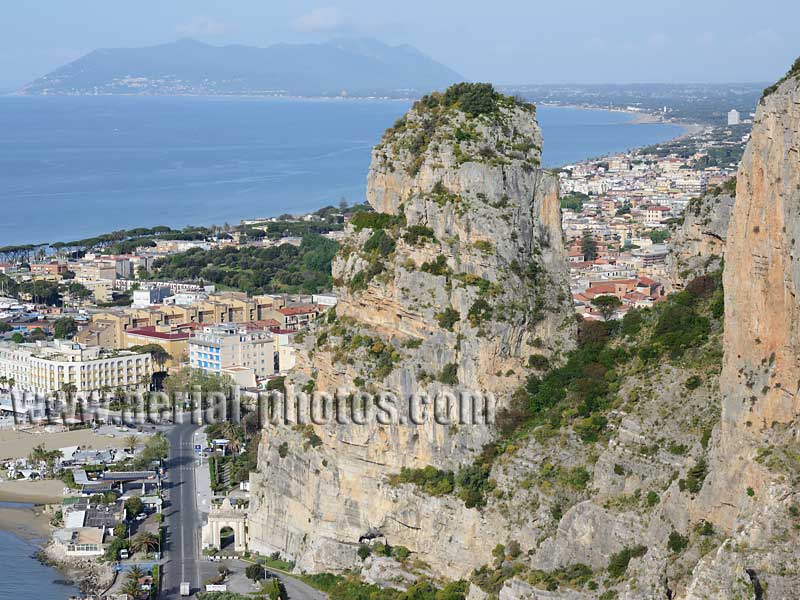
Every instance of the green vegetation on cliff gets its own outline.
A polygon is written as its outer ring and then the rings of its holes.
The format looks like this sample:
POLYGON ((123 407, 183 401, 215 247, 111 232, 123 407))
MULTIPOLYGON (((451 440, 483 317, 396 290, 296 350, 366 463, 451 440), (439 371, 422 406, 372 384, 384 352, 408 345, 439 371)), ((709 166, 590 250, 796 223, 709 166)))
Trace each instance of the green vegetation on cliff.
POLYGON ((419 172, 426 151, 434 140, 453 142, 453 150, 459 162, 478 161, 501 163, 508 158, 531 159, 538 166, 538 155, 535 160, 529 156, 529 152, 540 150, 532 139, 515 139, 506 144, 496 143, 483 140, 475 124, 482 121, 505 126, 504 110, 516 107, 534 113, 536 107, 519 99, 506 96, 495 91, 490 83, 460 83, 453 85, 444 92, 434 92, 423 97, 415 103, 410 114, 400 118, 385 132, 381 145, 389 144, 406 150, 412 159, 405 161, 405 171, 413 176, 419 172), (467 118, 463 121, 455 117, 456 113, 463 113, 467 118), (467 154, 467 147, 473 144, 473 154, 467 154))
POLYGON ((787 73, 782 78, 772 85, 764 89, 761 99, 763 101, 768 96, 775 92, 782 83, 793 77, 800 77, 800 56, 794 62, 787 73))
POLYGON ((317 589, 326 593, 331 600, 464 600, 468 589, 468 583, 464 581, 456 581, 448 583, 443 588, 438 588, 428 580, 423 579, 411 585, 404 591, 365 583, 353 575, 336 575, 328 573, 303 575, 299 578, 317 589))

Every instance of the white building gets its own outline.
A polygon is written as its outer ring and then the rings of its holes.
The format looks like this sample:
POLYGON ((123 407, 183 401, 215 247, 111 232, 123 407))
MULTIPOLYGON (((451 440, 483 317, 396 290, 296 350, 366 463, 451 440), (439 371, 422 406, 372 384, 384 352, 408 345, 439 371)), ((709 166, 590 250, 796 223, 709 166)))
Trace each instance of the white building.
POLYGON ((164 300, 172 294, 171 288, 168 286, 152 286, 147 288, 134 290, 132 297, 132 306, 135 308, 144 308, 156 304, 160 304, 164 302, 164 300))
POLYGON ((727 117, 727 123, 730 127, 730 125, 740 125, 740 114, 737 110, 733 109, 728 112, 727 117))
POLYGON ((0 375, 15 380, 14 388, 19 391, 47 395, 63 390, 65 385, 72 385, 74 391, 81 397, 107 388, 113 390, 120 388, 132 390, 149 386, 152 370, 151 355, 125 351, 108 351, 98 346, 89 347, 66 340, 18 344, 11 342, 0 343, 0 375))
POLYGON ((251 387, 257 379, 261 379, 276 372, 276 347, 274 338, 269 332, 262 330, 252 330, 243 325, 227 324, 206 327, 188 342, 190 367, 214 374, 228 374, 238 383, 251 387))
POLYGON ((648 226, 655 226, 661 224, 663 220, 669 218, 670 210, 668 207, 656 205, 657 206, 650 206, 644 209, 644 223, 648 226))

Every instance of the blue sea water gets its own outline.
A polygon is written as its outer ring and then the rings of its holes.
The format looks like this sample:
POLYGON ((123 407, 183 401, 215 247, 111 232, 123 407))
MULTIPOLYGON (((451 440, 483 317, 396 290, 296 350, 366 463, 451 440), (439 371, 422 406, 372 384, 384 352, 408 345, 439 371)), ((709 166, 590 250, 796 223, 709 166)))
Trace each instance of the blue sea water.
MULTIPOLYGON (((4 580, 0 588, 0 600, 11 599, 62 600, 79 593, 78 589, 63 582, 62 575, 55 570, 42 564, 33 556, 38 547, 36 542, 24 540, 8 532, 0 530, 0 565, 4 566, 4 580)), ((1 507, 21 507, 27 505, 0 502, 1 507)))
MULTIPOLYGON (((238 223, 239 219, 309 211, 345 198, 351 202, 363 201, 371 147, 410 103, 402 101, 350 100, 292 100, 286 99, 195 97, 19 97, 0 97, 0 245, 77 239, 121 228, 161 225, 173 226, 238 223)), ((544 132, 544 166, 558 165, 669 139, 681 133, 677 126, 662 124, 631 124, 629 115, 605 111, 539 107, 538 118, 544 132)))

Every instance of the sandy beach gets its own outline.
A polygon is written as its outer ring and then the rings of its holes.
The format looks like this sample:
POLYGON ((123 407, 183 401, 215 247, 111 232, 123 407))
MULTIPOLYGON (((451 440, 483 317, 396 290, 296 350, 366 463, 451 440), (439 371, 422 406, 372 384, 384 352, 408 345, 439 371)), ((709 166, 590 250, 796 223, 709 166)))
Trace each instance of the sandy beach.
POLYGON ((43 507, 8 507, 0 506, 0 529, 11 533, 23 539, 30 541, 39 541, 46 540, 50 534, 50 528, 49 524, 50 518, 43 507))
POLYGON ((114 437, 100 436, 87 429, 81 430, 52 433, 33 433, 26 431, 8 429, 0 431, 0 460, 14 458, 26 457, 34 447, 43 443, 46 449, 53 450, 71 446, 84 446, 98 449, 112 447, 121 448, 125 446, 125 437, 121 435, 114 437))
POLYGON ((60 503, 63 498, 64 483, 59 480, 42 480, 40 481, 0 481, 0 501, 6 502, 30 503, 35 504, 47 504, 60 503))

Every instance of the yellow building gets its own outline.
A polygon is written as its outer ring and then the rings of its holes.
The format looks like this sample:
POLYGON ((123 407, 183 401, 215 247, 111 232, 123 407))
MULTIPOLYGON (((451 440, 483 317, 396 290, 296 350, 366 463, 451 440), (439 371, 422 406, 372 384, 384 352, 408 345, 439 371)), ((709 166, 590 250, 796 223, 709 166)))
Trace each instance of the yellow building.
POLYGON ((181 326, 156 325, 125 330, 123 347, 128 349, 137 346, 142 346, 150 344, 156 344, 162 347, 170 356, 164 365, 154 365, 158 368, 167 369, 178 366, 188 358, 188 341, 194 334, 195 325, 181 326))

